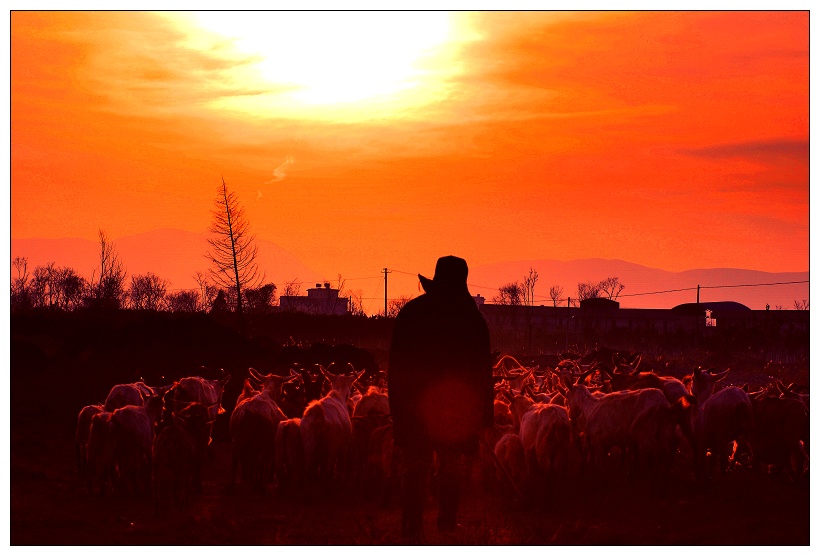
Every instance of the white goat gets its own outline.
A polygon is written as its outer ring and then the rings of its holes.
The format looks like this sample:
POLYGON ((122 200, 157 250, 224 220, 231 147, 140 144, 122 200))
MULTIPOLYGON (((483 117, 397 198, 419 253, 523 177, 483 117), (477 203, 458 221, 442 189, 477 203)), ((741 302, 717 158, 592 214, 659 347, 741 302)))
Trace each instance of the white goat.
POLYGON ((87 479, 90 471, 88 460, 87 449, 91 431, 92 417, 100 413, 104 410, 102 404, 97 404, 83 407, 79 412, 75 434, 75 449, 78 477, 82 480, 87 479))
POLYGON ((123 407, 131 405, 136 406, 140 406, 144 405, 144 398, 141 389, 134 383, 129 384, 119 384, 112 387, 104 403, 104 407, 105 411, 110 412, 123 407))
MULTIPOLYGON (((675 417, 663 392, 654 388, 617 392, 595 396, 584 385, 570 385, 567 400, 570 418, 578 423, 585 438, 591 468, 600 470, 606 456, 612 448, 618 447, 633 454, 642 454, 657 461, 661 459, 665 467, 669 467, 674 451, 670 447, 675 441, 675 417)), ((678 405, 678 410, 682 410, 686 398, 678 405)), ((633 465, 637 464, 639 460, 634 460, 633 465)))
POLYGON ((221 400, 224 387, 230 379, 230 374, 218 380, 208 380, 198 376, 181 378, 175 385, 173 399, 174 412, 179 412, 191 402, 197 402, 203 404, 209 410, 209 421, 213 422, 219 414, 224 413, 224 409, 221 406, 221 400))
POLYGON ((388 423, 390 414, 389 401, 386 391, 375 386, 370 386, 365 393, 361 395, 353 410, 351 418, 353 437, 352 456, 353 472, 356 479, 364 478, 366 474, 367 453, 370 437, 375 429, 388 423))
POLYGON ((94 484, 96 482, 100 495, 104 494, 108 486, 113 486, 115 479, 116 472, 114 460, 113 445, 109 440, 111 425, 111 413, 103 411, 92 416, 90 426, 88 443, 86 447, 87 483, 88 493, 92 492, 94 484))
POLYGON ((249 373, 263 384, 262 391, 239 402, 231 415, 230 426, 232 445, 231 488, 235 485, 237 469, 241 466, 243 479, 261 492, 265 490, 267 483, 273 480, 275 457, 275 442, 279 423, 287 419, 277 403, 283 383, 294 379, 299 375, 279 376, 271 374, 261 375, 251 367, 249 373))
POLYGON ((161 396, 152 396, 146 402, 145 406, 130 405, 116 410, 111 414, 111 426, 108 440, 113 448, 114 459, 119 477, 131 486, 135 492, 148 491, 150 487, 152 452, 155 428, 161 416, 163 408, 163 402, 161 396))
MULTIPOLYGON (((502 465, 517 489, 521 489, 524 485, 528 484, 529 478, 529 471, 525 451, 519 435, 512 433, 506 433, 495 444, 494 451, 498 464, 502 465)), ((500 469, 496 469, 496 478, 501 485, 506 484, 507 478, 503 476, 504 471, 500 469)))
POLYGON ((314 483, 319 482, 329 485, 334 478, 343 478, 347 472, 352 444, 352 426, 347 407, 347 401, 352 384, 363 375, 363 370, 357 375, 334 374, 322 368, 322 372, 331 384, 331 391, 321 399, 312 401, 306 408, 301 420, 300 426, 305 452, 306 474, 308 479, 314 483))
POLYGON ((535 403, 521 417, 521 422, 519 435, 526 457, 529 476, 538 483, 540 487, 546 488, 550 481, 560 480, 566 477, 568 469, 568 461, 571 445, 571 430, 568 412, 564 407, 552 404, 535 403))

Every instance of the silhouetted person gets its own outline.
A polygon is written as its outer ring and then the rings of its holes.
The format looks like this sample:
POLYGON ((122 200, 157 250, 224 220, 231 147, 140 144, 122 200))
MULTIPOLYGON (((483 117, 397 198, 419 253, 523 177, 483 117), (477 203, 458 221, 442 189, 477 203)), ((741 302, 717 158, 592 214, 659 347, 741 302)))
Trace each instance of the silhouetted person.
POLYGON ((408 302, 397 316, 388 360, 388 394, 394 429, 394 441, 402 456, 402 536, 414 540, 420 538, 427 479, 434 451, 439 465, 439 501, 438 530, 455 529, 461 482, 465 473, 463 456, 477 453, 480 430, 493 422, 492 365, 488 327, 466 285, 468 269, 465 259, 449 256, 438 259, 433 280, 418 274, 425 294, 408 302))

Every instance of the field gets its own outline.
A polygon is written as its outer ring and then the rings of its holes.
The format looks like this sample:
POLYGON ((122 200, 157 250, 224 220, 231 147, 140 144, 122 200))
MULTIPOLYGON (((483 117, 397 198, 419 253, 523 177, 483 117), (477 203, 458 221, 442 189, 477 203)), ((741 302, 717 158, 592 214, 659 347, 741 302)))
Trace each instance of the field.
MULTIPOLYGON (((400 509, 396 498, 386 507, 360 490, 351 489, 314 500, 288 499, 271 489, 263 496, 240 489, 229 493, 229 443, 224 436, 217 439, 206 469, 204 491, 187 509, 154 518, 148 498, 124 494, 90 495, 76 478, 73 437, 77 411, 84 405, 101 401, 112 384, 143 378, 157 384, 160 378, 141 367, 141 375, 117 358, 126 348, 108 342, 104 351, 96 340, 79 343, 67 340, 69 332, 58 333, 41 322, 12 322, 10 462, 10 543, 14 545, 399 545, 400 509)), ((804 545, 810 544, 810 505, 808 484, 795 485, 782 475, 771 475, 738 469, 704 487, 695 483, 689 465, 689 453, 680 451, 666 493, 654 494, 644 484, 619 481, 607 489, 594 490, 574 480, 538 502, 525 505, 480 483, 480 475, 474 472, 460 508, 459 530, 441 535, 435 529, 435 494, 430 494, 425 515, 425 543, 435 545, 804 545)), ((192 350, 182 341, 160 349, 160 341, 139 335, 143 349, 128 352, 141 366, 149 356, 196 352, 210 364, 219 365, 219 346, 192 350)), ((265 371, 260 355, 249 348, 234 356, 236 368, 252 364, 265 371)), ((808 367, 788 370, 786 380, 808 385, 808 367)), ((89 330, 78 325, 73 332, 89 339, 89 330)), ((156 335, 168 338, 167 330, 158 329, 156 335)), ((168 372, 155 366, 152 373, 168 372)))

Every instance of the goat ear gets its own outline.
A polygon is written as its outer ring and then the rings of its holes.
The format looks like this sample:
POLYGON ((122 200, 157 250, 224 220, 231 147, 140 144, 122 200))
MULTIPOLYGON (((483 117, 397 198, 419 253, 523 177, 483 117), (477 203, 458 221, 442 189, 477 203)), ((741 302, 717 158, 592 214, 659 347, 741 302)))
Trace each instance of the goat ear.
POLYGON ((223 387, 227 384, 231 377, 231 375, 229 374, 220 379, 219 382, 220 387, 223 387))
POLYGON ((250 376, 259 381, 264 381, 264 377, 255 369, 253 367, 249 367, 249 372, 250 376))
MULTIPOLYGON (((361 378, 365 373, 366 369, 364 369, 357 374, 355 374, 355 378, 356 381, 360 380, 361 378)), ((354 368, 354 373, 355 373, 355 369, 354 368)), ((351 366, 352 368, 352 365, 351 366)))

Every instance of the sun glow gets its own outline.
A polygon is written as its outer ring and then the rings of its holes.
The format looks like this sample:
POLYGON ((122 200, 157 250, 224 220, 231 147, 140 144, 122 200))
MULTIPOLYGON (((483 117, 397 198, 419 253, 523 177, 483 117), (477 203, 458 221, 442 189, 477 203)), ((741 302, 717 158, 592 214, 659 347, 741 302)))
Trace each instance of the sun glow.
POLYGON ((446 96, 448 78, 460 71, 452 58, 458 38, 450 13, 438 12, 204 12, 169 15, 181 23, 188 35, 187 46, 252 62, 237 64, 230 72, 231 81, 247 89, 248 93, 223 97, 217 103, 217 107, 281 116, 342 119, 395 116, 408 109, 419 107, 446 96))

